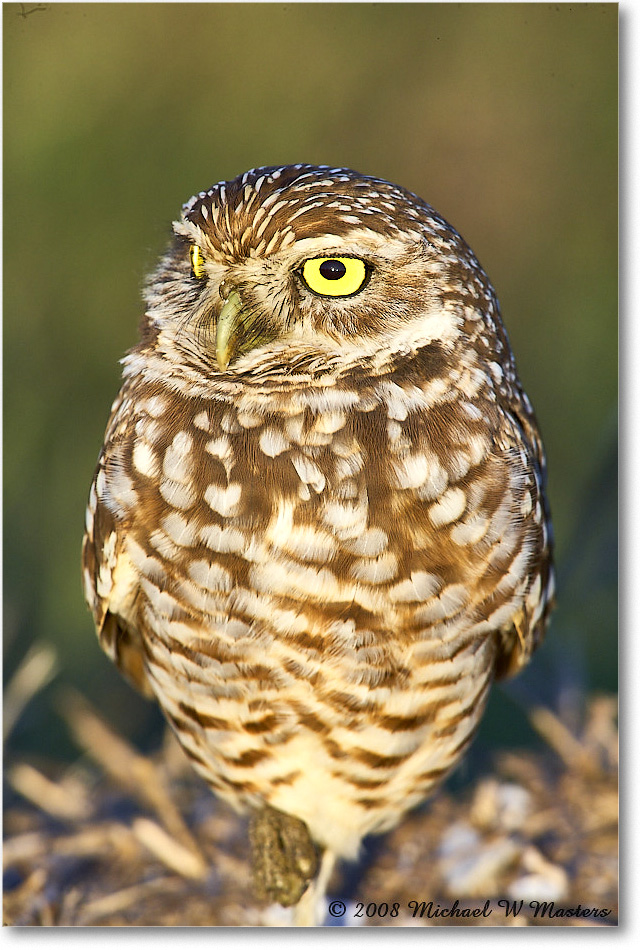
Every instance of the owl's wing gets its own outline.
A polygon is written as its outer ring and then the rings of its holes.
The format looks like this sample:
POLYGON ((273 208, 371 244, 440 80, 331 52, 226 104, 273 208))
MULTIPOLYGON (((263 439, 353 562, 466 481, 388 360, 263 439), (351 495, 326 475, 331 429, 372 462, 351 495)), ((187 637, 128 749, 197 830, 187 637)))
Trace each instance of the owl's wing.
POLYGON ((98 504, 91 529, 86 532, 83 542, 82 559, 85 596, 93 615, 99 640, 103 649, 126 677, 140 692, 149 697, 153 695, 145 670, 142 640, 134 625, 129 620, 138 590, 138 578, 122 548, 122 536, 109 510, 104 506, 98 504))
MULTIPOLYGON (((552 531, 546 493, 546 465, 543 447, 535 418, 528 405, 520 401, 518 406, 513 405, 506 416, 508 423, 496 441, 496 447, 516 473, 516 479, 522 499, 527 493, 531 495, 530 516, 522 519, 522 546, 531 550, 528 565, 529 583, 526 596, 509 626, 499 631, 496 665, 496 678, 514 675, 525 666, 544 636, 549 615, 554 603, 554 577, 552 555, 552 531), (526 465, 524 465, 524 449, 526 453, 526 465)), ((522 500, 518 495, 518 506, 522 500)))
POLYGON ((122 395, 114 404, 105 442, 110 442, 110 454, 101 453, 92 484, 86 516, 86 529, 83 541, 82 554, 83 583, 85 598, 91 610, 101 646, 129 681, 146 696, 153 696, 146 674, 142 641, 136 625, 136 605, 139 589, 139 577, 124 549, 123 542, 126 524, 119 522, 108 506, 100 500, 97 483, 109 476, 108 468, 119 461, 118 445, 119 435, 115 422, 122 395))
POLYGON ((537 646, 541 643, 546 629, 546 620, 551 606, 548 602, 542 615, 535 623, 533 619, 533 611, 523 606, 516 615, 510 628, 499 633, 495 672, 495 678, 500 679, 512 676, 519 672, 528 662, 537 646))

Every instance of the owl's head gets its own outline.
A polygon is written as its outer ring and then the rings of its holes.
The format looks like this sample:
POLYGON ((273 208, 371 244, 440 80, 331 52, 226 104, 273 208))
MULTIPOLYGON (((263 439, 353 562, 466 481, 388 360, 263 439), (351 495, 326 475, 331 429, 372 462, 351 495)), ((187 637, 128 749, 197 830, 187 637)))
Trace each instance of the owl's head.
POLYGON ((495 318, 495 296, 479 263, 458 233, 421 199, 401 187, 342 168, 298 165, 254 169, 231 181, 219 183, 189 200, 174 227, 175 241, 148 288, 148 330, 172 339, 175 346, 194 354, 197 350, 215 373, 244 374, 267 362, 286 366, 291 359, 362 361, 382 352, 408 354, 433 341, 452 347, 467 323, 495 318))

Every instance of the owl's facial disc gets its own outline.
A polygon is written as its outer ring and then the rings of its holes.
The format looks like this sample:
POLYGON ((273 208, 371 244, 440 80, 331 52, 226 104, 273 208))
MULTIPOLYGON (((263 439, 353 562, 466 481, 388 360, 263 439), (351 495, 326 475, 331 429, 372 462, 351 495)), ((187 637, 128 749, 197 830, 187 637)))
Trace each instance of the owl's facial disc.
POLYGON ((213 367, 222 373, 246 372, 246 363, 236 366, 238 360, 267 345, 265 360, 276 360, 279 366, 288 361, 288 340, 298 353, 300 348, 321 358, 347 344, 370 353, 374 346, 396 345, 398 331, 411 340, 425 335, 425 321, 432 312, 431 282, 426 278, 428 256, 424 242, 399 236, 382 235, 372 229, 354 228, 338 236, 331 229, 292 240, 285 246, 272 247, 260 254, 254 246, 245 247, 238 235, 223 242, 219 226, 205 229, 188 221, 174 227, 181 239, 176 246, 177 254, 183 255, 182 268, 189 266, 191 281, 203 287, 195 297, 194 326, 211 330, 216 338, 207 355, 213 367))
MULTIPOLYGON (((269 271, 262 265, 247 271, 248 261, 228 269, 219 287, 219 294, 224 303, 216 319, 215 359, 219 370, 224 373, 237 358, 269 342, 286 331, 289 316, 291 328, 296 321, 296 310, 284 303, 283 287, 299 280, 307 293, 318 300, 355 297, 364 290, 370 279, 373 267, 358 256, 327 254, 290 260, 269 271), (274 320, 275 309, 282 318, 274 320)), ((189 248, 192 276, 200 280, 207 278, 204 255, 196 245, 189 248)))

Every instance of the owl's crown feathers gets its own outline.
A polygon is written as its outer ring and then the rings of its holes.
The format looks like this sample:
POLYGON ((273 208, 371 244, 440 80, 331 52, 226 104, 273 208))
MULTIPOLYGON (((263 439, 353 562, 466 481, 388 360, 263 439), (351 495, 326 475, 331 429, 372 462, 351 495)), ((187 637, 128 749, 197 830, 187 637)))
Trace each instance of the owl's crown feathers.
POLYGON ((221 181, 190 199, 183 207, 183 220, 194 224, 208 236, 216 248, 232 257, 250 254, 269 254, 295 240, 314 238, 323 233, 342 237, 358 226, 389 235, 397 233, 412 221, 421 221, 427 214, 436 214, 419 197, 384 180, 362 175, 350 169, 300 164, 280 167, 264 167, 251 170, 231 181, 221 181))

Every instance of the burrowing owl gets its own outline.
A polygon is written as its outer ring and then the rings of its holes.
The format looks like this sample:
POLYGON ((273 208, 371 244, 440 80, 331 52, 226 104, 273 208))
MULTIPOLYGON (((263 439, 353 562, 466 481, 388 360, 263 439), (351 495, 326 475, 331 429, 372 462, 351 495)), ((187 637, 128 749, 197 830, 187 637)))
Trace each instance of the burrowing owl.
POLYGON ((354 858, 364 836, 389 829, 448 773, 471 741, 494 677, 517 670, 528 660, 544 631, 553 588, 543 451, 531 405, 520 385, 493 289, 476 258, 457 232, 421 199, 401 187, 342 168, 296 165, 255 169, 191 198, 174 228, 175 238, 148 285, 140 341, 124 360, 124 382, 113 407, 89 500, 84 548, 84 587, 104 649, 138 687, 156 697, 191 761, 216 793, 254 816, 251 833, 258 888, 285 904, 297 902, 316 872, 317 854, 324 854, 320 877, 326 879, 334 856, 354 858))

